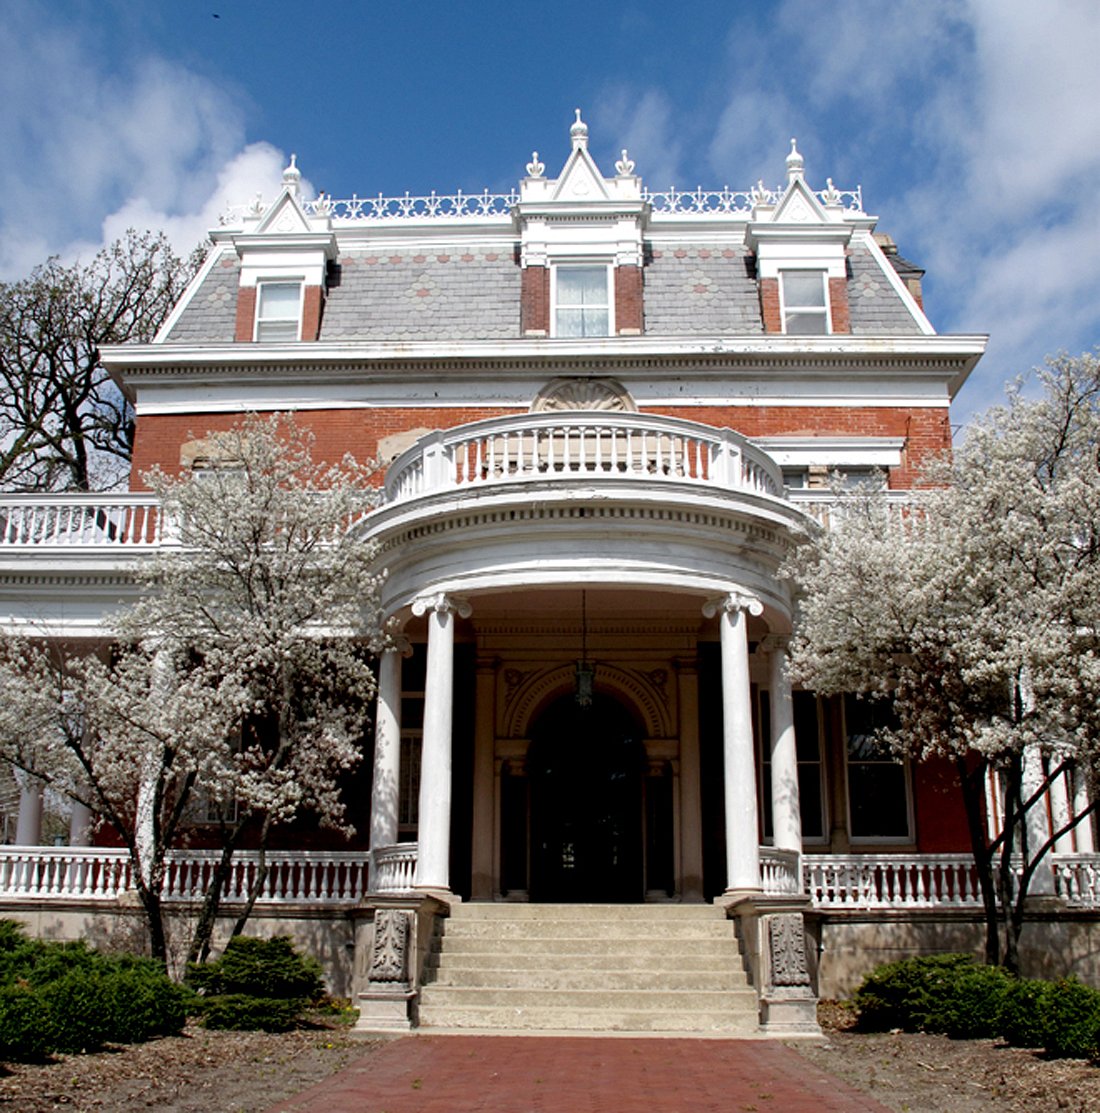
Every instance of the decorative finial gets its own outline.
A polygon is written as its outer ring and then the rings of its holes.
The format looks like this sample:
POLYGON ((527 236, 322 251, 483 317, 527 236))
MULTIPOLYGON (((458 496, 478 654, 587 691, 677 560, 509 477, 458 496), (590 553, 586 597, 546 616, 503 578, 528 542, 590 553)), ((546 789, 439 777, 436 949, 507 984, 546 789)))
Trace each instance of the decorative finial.
POLYGON ((823 200, 826 205, 839 205, 841 200, 839 191, 837 191, 831 178, 827 178, 826 183, 826 189, 823 193, 823 200))
POLYGON ((533 150, 532 155, 532 159, 526 166, 527 173, 530 178, 542 178, 546 167, 539 159, 538 152, 533 150))
POLYGON ((296 154, 292 153, 290 157, 290 164, 283 170, 282 180, 284 187, 297 197, 300 188, 301 172, 296 165, 296 154))
POLYGON ((578 107, 575 111, 575 121, 570 129, 570 136, 575 147, 586 147, 588 138, 588 128, 581 118, 581 111, 578 107))
POLYGON ((792 137, 791 142, 791 150, 786 159, 788 179, 792 181, 797 177, 801 177, 804 169, 804 159, 798 151, 796 145, 796 139, 792 137))
POLYGON ((623 177, 627 177, 633 174, 635 167, 635 162, 628 158, 627 149, 623 148, 621 152, 621 159, 615 163, 615 168, 618 176, 623 177))

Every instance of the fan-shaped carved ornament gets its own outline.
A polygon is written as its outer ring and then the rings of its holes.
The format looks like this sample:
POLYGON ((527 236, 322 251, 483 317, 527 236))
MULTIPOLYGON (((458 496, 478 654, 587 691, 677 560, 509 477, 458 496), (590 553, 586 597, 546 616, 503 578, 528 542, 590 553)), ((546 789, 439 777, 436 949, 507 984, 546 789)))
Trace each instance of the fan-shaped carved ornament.
POLYGON ((614 379, 560 378, 550 382, 539 392, 531 408, 532 412, 549 412, 582 410, 589 411, 636 412, 637 408, 628 391, 614 379))

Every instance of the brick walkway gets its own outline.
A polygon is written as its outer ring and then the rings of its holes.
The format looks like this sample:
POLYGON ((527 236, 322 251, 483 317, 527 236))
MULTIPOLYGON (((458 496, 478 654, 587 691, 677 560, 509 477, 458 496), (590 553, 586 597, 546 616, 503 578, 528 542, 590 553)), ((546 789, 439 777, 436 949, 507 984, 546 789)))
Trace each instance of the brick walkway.
POLYGON ((364 1056, 345 1070, 276 1107, 268 1113, 594 1113, 765 1113, 888 1113, 885 1107, 814 1066, 789 1048, 772 1041, 570 1037, 418 1036, 395 1040, 364 1056))

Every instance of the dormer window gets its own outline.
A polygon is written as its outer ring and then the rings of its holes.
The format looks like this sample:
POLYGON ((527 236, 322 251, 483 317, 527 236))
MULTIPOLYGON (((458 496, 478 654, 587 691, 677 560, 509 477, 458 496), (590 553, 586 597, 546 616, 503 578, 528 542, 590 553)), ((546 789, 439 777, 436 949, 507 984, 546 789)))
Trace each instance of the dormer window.
POLYGON ((271 281, 258 283, 255 334, 255 341, 296 341, 300 339, 302 312, 302 283, 298 281, 271 281))
POLYGON ((555 265, 552 289, 552 306, 553 336, 560 338, 604 337, 611 336, 611 288, 612 268, 607 265, 568 265, 555 265))
POLYGON ((825 270, 781 270, 781 288, 783 323, 783 331, 790 335, 824 335, 830 332, 829 322, 828 289, 825 270))

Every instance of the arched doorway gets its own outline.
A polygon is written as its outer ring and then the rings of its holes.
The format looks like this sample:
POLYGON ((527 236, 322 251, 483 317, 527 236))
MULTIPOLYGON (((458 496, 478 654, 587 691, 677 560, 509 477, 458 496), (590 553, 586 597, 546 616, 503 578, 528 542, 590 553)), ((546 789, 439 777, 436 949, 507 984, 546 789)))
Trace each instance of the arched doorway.
POLYGON ((627 708, 607 694, 596 693, 589 707, 579 707, 571 695, 554 701, 536 720, 527 757, 531 812, 530 896, 534 901, 641 901, 644 896, 643 832, 643 777, 645 769, 645 750, 638 722, 627 708))

